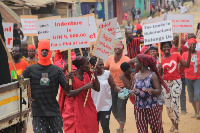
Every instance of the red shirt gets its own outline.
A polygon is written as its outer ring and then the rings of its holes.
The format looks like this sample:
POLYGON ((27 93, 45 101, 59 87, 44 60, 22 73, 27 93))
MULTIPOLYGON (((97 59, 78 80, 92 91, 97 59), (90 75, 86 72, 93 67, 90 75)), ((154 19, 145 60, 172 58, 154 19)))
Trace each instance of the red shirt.
POLYGON ((183 59, 182 56, 177 53, 172 53, 170 57, 166 58, 163 58, 162 56, 161 61, 162 67, 164 71, 163 79, 166 80, 176 80, 181 78, 179 74, 179 71, 178 66, 179 62, 183 59))
MULTIPOLYGON (((185 78, 185 74, 184 70, 185 68, 182 64, 181 67, 179 69, 179 73, 181 77, 181 78, 185 78)), ((174 53, 177 52, 178 54, 178 48, 175 48, 173 45, 171 49, 170 48, 170 53, 174 53)), ((186 46, 182 45, 181 47, 182 49, 182 53, 186 52, 187 50, 188 52, 188 48, 186 46)))
MULTIPOLYGON (((198 67, 197 73, 194 73, 194 63, 192 62, 190 62, 190 64, 189 68, 185 68, 185 76, 186 78, 191 80, 195 80, 200 78, 200 51, 197 51, 197 69, 198 67)), ((182 56, 185 61, 187 61, 188 53, 189 52, 184 52, 182 56)), ((191 59, 193 55, 191 53, 191 59)))
MULTIPOLYGON (((149 47, 148 45, 145 45, 141 48, 140 53, 144 53, 149 47)), ((150 52, 149 51, 145 54, 150 55, 150 52)))

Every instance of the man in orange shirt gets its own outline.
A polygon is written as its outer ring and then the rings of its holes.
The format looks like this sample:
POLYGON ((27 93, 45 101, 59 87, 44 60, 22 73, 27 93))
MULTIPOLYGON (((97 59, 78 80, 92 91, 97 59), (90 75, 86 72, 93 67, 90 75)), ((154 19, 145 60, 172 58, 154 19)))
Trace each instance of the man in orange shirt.
MULTIPOLYGON (((21 47, 19 46, 14 46, 12 50, 12 55, 14 64, 16 68, 18 75, 21 75, 24 70, 28 65, 27 61, 23 60, 21 60, 21 47)), ((9 62, 9 67, 11 75, 11 79, 17 79, 17 76, 12 65, 10 61, 9 62)))

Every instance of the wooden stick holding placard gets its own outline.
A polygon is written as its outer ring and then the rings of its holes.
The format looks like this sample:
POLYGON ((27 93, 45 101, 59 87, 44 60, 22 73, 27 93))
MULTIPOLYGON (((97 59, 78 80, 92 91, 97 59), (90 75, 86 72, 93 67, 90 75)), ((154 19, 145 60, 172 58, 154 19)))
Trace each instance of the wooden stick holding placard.
POLYGON ((34 36, 30 36, 32 37, 32 44, 36 47, 35 45, 34 36))
MULTIPOLYGON (((88 97, 90 89, 88 89, 86 97, 84 103, 84 107, 85 107, 88 97)), ((94 69, 96 69, 96 67, 99 61, 99 57, 98 56, 94 69)), ((94 77, 94 73, 92 74, 91 83, 93 81, 94 77)))
MULTIPOLYGON (((96 42, 94 46, 94 49, 92 55, 94 55, 95 50, 97 46, 98 41, 100 37, 100 35, 102 31, 102 29, 100 29, 98 33, 98 36, 96 42)), ((83 107, 84 106, 85 107, 89 93, 90 89, 88 89, 87 93, 84 103, 83 107)), ((94 68, 95 69, 97 64, 99 60, 99 58, 98 56, 97 61, 94 68)), ((91 79, 91 83, 94 77, 94 74, 93 74, 91 79)))
MULTIPOLYGON (((71 70, 71 49, 68 49, 68 71, 70 74, 71 70)), ((72 79, 69 79, 69 85, 72 85, 72 79)))
POLYGON ((160 45, 162 44, 158 43, 158 47, 159 55, 159 61, 161 64, 161 49, 160 45))
MULTIPOLYGON (((179 33, 179 41, 178 48, 182 47, 181 46, 181 33, 179 33)), ((180 53, 180 52, 179 51, 179 53, 180 53)))
POLYGON ((81 48, 79 48, 80 54, 82 57, 83 55, 83 53, 81 48))

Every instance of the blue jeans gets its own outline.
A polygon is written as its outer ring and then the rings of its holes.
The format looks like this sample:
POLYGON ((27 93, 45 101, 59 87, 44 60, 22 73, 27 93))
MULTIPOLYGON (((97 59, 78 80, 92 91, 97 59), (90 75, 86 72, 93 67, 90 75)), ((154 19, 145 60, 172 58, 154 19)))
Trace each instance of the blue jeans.
POLYGON ((187 110, 186 107, 186 97, 185 84, 186 86, 185 78, 181 78, 182 84, 182 89, 180 97, 180 99, 181 111, 186 111, 187 110))
POLYGON ((118 97, 118 93, 111 89, 112 99, 112 112, 116 120, 118 120, 120 124, 124 124, 126 120, 126 106, 128 98, 127 98, 123 100, 119 98, 118 97))
POLYGON ((192 103, 199 101, 200 101, 200 88, 199 90, 200 84, 200 79, 192 80, 186 78, 186 83, 188 88, 186 89, 188 90, 189 102, 192 103))

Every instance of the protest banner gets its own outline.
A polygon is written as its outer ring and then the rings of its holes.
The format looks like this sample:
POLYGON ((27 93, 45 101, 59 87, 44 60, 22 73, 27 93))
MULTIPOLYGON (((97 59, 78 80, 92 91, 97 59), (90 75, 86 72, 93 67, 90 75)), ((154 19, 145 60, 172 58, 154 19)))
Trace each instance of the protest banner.
POLYGON ((169 19, 168 21, 166 21, 154 23, 143 25, 143 26, 142 30, 143 28, 144 41, 144 45, 154 44, 157 43, 162 42, 169 41, 173 40, 172 23, 169 19))
POLYGON ((49 17, 41 19, 36 20, 35 23, 37 31, 38 36, 38 40, 47 39, 51 38, 50 37, 50 33, 49 29, 50 29, 49 25, 50 19, 59 19, 62 17, 58 16, 52 16, 54 17, 49 17))
POLYGON ((97 25, 101 23, 103 23, 103 19, 96 19, 96 23, 97 25))
POLYGON ((171 20, 173 25, 173 33, 194 33, 194 15, 192 14, 177 14, 173 15, 169 14, 171 15, 167 15, 167 20, 171 20))
POLYGON ((107 31, 113 35, 116 36, 117 21, 117 18, 115 18, 105 21, 102 23, 97 24, 98 32, 100 28, 101 30, 101 28, 105 30, 106 31, 107 31))
POLYGON ((108 60, 111 50, 112 47, 115 39, 115 38, 116 37, 106 31, 102 29, 103 30, 100 30, 99 34, 101 34, 97 37, 99 37, 95 45, 95 48, 93 52, 94 53, 93 55, 102 59, 105 61, 109 61, 108 60))
POLYGON ((4 32, 6 46, 9 50, 10 49, 13 47, 13 23, 2 23, 4 32))
POLYGON ((20 18, 21 18, 21 22, 24 36, 37 36, 37 32, 35 24, 35 21, 38 20, 38 16, 34 15, 21 15, 20 18))
POLYGON ((122 38, 122 35, 119 24, 117 22, 116 35, 116 39, 121 38, 122 38))
POLYGON ((143 20, 141 20, 141 25, 153 23, 158 22, 162 22, 163 20, 163 18, 161 17, 157 18, 155 18, 143 20))
POLYGON ((71 49, 78 48, 85 48, 90 46, 89 43, 89 22, 88 17, 80 17, 76 18, 70 18, 58 19, 54 19, 50 20, 50 31, 54 31, 52 32, 50 32, 50 49, 53 50, 71 49))

